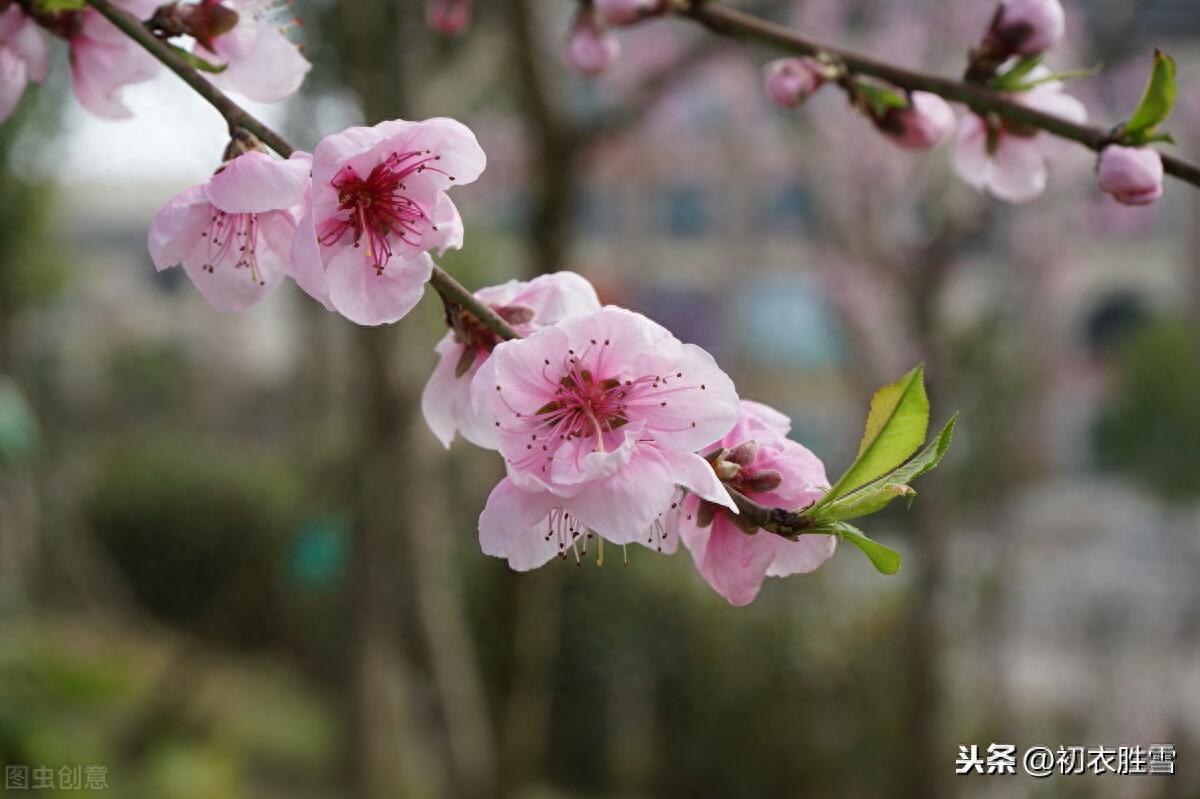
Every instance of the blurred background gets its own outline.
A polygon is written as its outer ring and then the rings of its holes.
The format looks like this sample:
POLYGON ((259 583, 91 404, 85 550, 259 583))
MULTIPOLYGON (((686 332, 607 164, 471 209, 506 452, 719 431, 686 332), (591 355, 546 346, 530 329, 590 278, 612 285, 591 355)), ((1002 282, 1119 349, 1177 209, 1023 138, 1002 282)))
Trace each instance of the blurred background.
MULTIPOLYGON (((1097 191, 1091 154, 1079 148, 1056 166, 1047 195, 1024 207, 1003 206, 957 181, 944 149, 923 156, 896 150, 829 89, 796 113, 771 107, 759 87, 766 52, 721 41, 681 20, 622 29, 623 59, 600 79, 578 78, 560 60, 573 9, 566 0, 481 1, 466 35, 443 40, 424 27, 422 0, 297 0, 305 52, 316 65, 300 97, 262 112, 305 149, 346 125, 452 115, 475 129, 490 159, 481 181, 455 190, 468 241, 442 263, 471 289, 568 267, 592 279, 604 300, 633 307, 713 352, 745 396, 780 407, 834 476, 853 458, 871 391, 924 360, 938 424, 962 414, 949 458, 920 484, 916 505, 865 520, 865 530, 905 555, 901 573, 883 578, 849 546, 815 574, 769 581, 751 607, 732 608, 697 576, 689 555, 630 551, 628 565, 557 563, 525 575, 479 553, 474 522, 502 469, 497 457, 459 442, 445 452, 423 425, 417 401, 444 326, 433 292, 398 326, 360 330, 287 285, 249 313, 214 312, 179 269, 156 274, 144 245, 151 216, 170 196, 210 175, 223 149, 223 122, 171 76, 126 90, 138 118, 120 124, 88 119, 69 96, 63 48, 51 77, 0 130, 0 762, 40 767, 102 766, 110 794, 125 799, 727 797, 1200 797, 1200 260, 1199 193, 1178 182, 1150 209, 1122 208, 1097 191), (1175 745, 1174 776, 955 776, 959 745, 1031 747, 1175 745)), ((1116 124, 1137 104, 1156 45, 1178 58, 1182 93, 1171 128, 1185 157, 1200 157, 1200 8, 1191 0, 1068 2, 1069 41, 1048 58, 1059 69, 1104 63, 1104 74, 1072 85, 1099 125, 1116 124)), ((820 37, 905 64, 957 75, 995 8, 989 0, 806 0, 742 5, 820 37)))

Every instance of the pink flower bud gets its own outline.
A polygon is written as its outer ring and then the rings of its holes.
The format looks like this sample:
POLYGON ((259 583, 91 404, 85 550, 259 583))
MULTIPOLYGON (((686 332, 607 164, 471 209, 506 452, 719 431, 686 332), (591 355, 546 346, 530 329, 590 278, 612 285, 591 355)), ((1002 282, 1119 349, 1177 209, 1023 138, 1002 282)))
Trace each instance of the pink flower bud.
POLYGON ((471 0, 427 0, 426 9, 426 21, 430 28, 440 34, 447 36, 453 36, 462 32, 470 24, 471 14, 471 0))
POLYGON ((1065 13, 1059 0, 1003 0, 988 35, 998 39, 1008 54, 1028 56, 1038 54, 1057 44, 1063 38, 1065 27, 1065 13))
POLYGON ((820 88, 824 80, 820 66, 816 61, 810 58, 792 58, 773 61, 764 66, 764 88, 772 100, 780 106, 791 108, 797 107, 820 88))
POLYGON ((912 92, 909 108, 890 108, 881 119, 876 120, 877 127, 897 145, 907 149, 921 150, 935 147, 946 138, 956 125, 956 117, 950 105, 938 95, 924 92, 912 92))
POLYGON ((572 28, 564 53, 564 60, 569 67, 585 75, 596 75, 601 73, 613 64, 620 55, 620 43, 607 27, 599 20, 591 9, 585 9, 579 13, 572 28))
POLYGON ((605 23, 616 26, 628 25, 639 21, 647 17, 659 14, 666 10, 667 0, 595 0, 594 7, 605 23))
POLYGON ((1104 148, 1099 158, 1098 175, 1100 188, 1114 197, 1118 202, 1128 205, 1147 205, 1162 195, 1163 169, 1161 157, 1156 150, 1146 147, 1128 147, 1113 145, 1104 148))

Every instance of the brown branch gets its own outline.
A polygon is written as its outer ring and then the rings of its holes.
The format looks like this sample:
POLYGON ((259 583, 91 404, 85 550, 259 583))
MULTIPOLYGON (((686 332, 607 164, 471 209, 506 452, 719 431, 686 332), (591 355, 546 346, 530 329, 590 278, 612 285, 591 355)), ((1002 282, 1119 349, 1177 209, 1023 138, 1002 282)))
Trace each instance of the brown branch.
MULTIPOLYGON (((721 5, 700 0, 685 0, 678 14, 695 20, 718 35, 760 42, 776 49, 799 55, 829 57, 844 64, 849 71, 878 78, 906 90, 928 92, 965 105, 981 114, 991 114, 1040 129, 1059 137, 1074 141, 1098 152, 1112 143, 1111 131, 1100 128, 1078 124, 1024 105, 987 89, 936 75, 902 68, 810 39, 791 29, 721 5)), ((1170 155, 1161 155, 1165 172, 1194 185, 1200 186, 1200 165, 1170 155)))

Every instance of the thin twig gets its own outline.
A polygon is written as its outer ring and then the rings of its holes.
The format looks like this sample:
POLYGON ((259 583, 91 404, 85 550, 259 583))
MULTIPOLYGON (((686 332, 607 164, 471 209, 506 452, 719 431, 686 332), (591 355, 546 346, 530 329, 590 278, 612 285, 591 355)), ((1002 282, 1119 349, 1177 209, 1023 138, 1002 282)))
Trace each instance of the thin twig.
MULTIPOLYGON (((1074 141, 1097 151, 1112 143, 1111 132, 1101 128, 1082 125, 1042 112, 984 88, 931 74, 902 68, 810 39, 791 29, 716 3, 691 0, 677 13, 695 20, 719 35, 756 41, 786 52, 810 56, 827 56, 844 64, 849 71, 878 78, 903 89, 928 92, 961 103, 982 114, 991 113, 1008 120, 1038 128, 1059 137, 1074 141)), ((1200 187, 1200 165, 1164 153, 1162 159, 1165 172, 1200 187)))

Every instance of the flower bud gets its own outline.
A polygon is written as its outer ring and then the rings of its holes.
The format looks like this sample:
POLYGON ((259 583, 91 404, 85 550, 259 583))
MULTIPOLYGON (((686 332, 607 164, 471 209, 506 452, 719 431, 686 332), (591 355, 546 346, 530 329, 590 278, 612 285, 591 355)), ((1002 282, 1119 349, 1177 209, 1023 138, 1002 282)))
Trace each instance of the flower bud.
POLYGON ((666 10, 667 0, 595 0, 594 7, 603 21, 610 25, 619 26, 631 24, 650 16, 660 14, 666 10))
POLYGON ((1163 167, 1160 154, 1152 148, 1111 145, 1105 148, 1099 157, 1098 174, 1100 188, 1114 197, 1118 202, 1128 205, 1147 205, 1162 195, 1163 167))
POLYGON ((426 9, 426 21, 430 28, 441 35, 452 36, 459 34, 469 25, 471 17, 471 0, 427 0, 426 9))
POLYGON ((583 9, 578 15, 571 30, 564 53, 564 60, 569 67, 585 75, 596 75, 601 73, 613 64, 620 55, 620 43, 612 33, 597 17, 593 9, 583 9))
POLYGON ((1041 53, 1058 43, 1063 38, 1065 27, 1065 13, 1059 0, 1003 0, 994 19, 988 35, 998 40, 1007 54, 1029 56, 1041 53))
POLYGON ((766 92, 774 102, 783 107, 793 108, 798 106, 819 89, 824 80, 820 65, 812 58, 791 58, 772 61, 764 66, 764 87, 766 92))
POLYGON ((950 105, 938 95, 924 92, 912 92, 908 108, 889 108, 883 116, 875 119, 878 129, 900 147, 917 150, 930 149, 941 143, 956 126, 956 117, 950 105))

